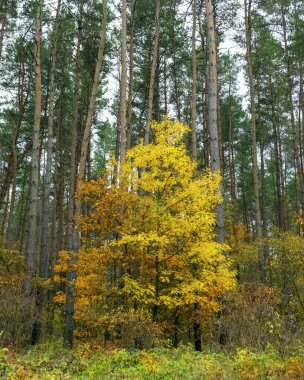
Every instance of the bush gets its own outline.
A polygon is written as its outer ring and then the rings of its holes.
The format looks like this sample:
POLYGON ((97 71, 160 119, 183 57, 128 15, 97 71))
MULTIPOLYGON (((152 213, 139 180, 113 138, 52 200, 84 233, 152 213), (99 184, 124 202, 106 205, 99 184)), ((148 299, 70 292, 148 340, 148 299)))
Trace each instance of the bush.
POLYGON ((304 361, 303 350, 298 350, 283 357, 277 350, 269 345, 264 351, 254 352, 247 349, 239 349, 233 356, 223 352, 208 352, 198 353, 188 346, 181 346, 177 349, 170 349, 160 348, 148 350, 105 350, 98 345, 98 350, 92 349, 92 345, 79 345, 72 351, 66 351, 61 348, 60 341, 34 347, 27 351, 18 354, 11 352, 5 352, 0 365, 0 377, 11 380, 34 379, 94 379, 113 380, 117 379, 156 380, 164 379, 169 380, 250 380, 303 379, 304 373, 304 361))
POLYGON ((24 266, 23 258, 18 251, 4 249, 3 244, 0 244, 0 333, 2 330, 2 334, 0 338, 0 345, 14 344, 16 346, 20 346, 26 342, 28 338, 28 333, 31 327, 31 318, 28 317, 29 306, 29 300, 24 294, 25 267, 24 266))

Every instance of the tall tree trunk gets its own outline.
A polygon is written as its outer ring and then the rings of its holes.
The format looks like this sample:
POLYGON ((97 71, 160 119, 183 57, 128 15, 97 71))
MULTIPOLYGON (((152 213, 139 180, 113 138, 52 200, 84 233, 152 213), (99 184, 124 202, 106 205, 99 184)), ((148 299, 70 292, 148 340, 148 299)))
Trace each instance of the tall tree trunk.
POLYGON ((58 223, 56 243, 57 243, 56 252, 56 262, 58 253, 65 248, 64 239, 64 205, 65 183, 65 179, 66 175, 65 173, 66 165, 65 154, 63 144, 64 135, 61 127, 60 126, 59 145, 59 176, 58 197, 57 201, 58 219, 58 223))
POLYGON ((120 90, 120 114, 119 118, 120 126, 120 153, 119 157, 121 163, 125 158, 127 144, 127 140, 126 123, 127 123, 126 116, 126 99, 127 77, 127 44, 126 40, 127 18, 127 7, 126 0, 122 0, 122 24, 121 47, 121 67, 120 90))
POLYGON ((274 146, 274 155, 276 172, 275 177, 276 196, 277 200, 277 208, 276 206, 277 213, 278 227, 283 230, 283 207, 282 190, 281 177, 282 179, 280 160, 278 140, 278 136, 277 119, 275 105, 275 95, 274 93, 272 77, 270 75, 269 80, 270 93, 271 109, 271 113, 272 127, 274 146))
MULTIPOLYGON (((50 195, 52 171, 53 136, 54 112, 55 75, 57 48, 61 4, 61 0, 58 0, 53 35, 53 45, 51 55, 50 83, 49 98, 49 104, 48 108, 49 112, 48 119, 47 157, 46 162, 45 178, 42 211, 40 255, 39 266, 39 277, 43 280, 47 279, 48 275, 49 236, 49 219, 50 199, 50 195)), ((42 327, 41 318, 44 305, 45 297, 47 293, 43 286, 38 286, 36 298, 36 319, 33 327, 32 336, 32 344, 36 344, 41 338, 41 329, 42 327)))
POLYGON ((27 246, 27 266, 28 278, 26 282, 26 293, 29 294, 32 292, 32 280, 35 269, 35 251, 37 219, 38 193, 39 182, 40 140, 41 107, 41 59, 40 55, 41 51, 41 24, 43 0, 39 0, 37 9, 36 20, 35 45, 34 57, 35 63, 35 109, 34 124, 33 143, 31 165, 32 170, 30 202, 29 217, 28 248, 27 246))
POLYGON ((6 240, 4 238, 4 233, 7 220, 8 212, 9 207, 8 206, 10 202, 10 188, 7 193, 6 201, 4 206, 3 215, 2 213, 1 229, 0 236, 2 241, 6 240))
POLYGON ((173 50, 173 60, 172 64, 174 88, 174 93, 176 106, 177 116, 178 120, 181 121, 181 112, 180 97, 179 84, 177 68, 177 64, 176 53, 177 49, 176 44, 176 34, 175 30, 176 14, 176 9, 177 1, 175 0, 174 3, 172 13, 172 22, 173 34, 172 38, 173 50))
POLYGON ((168 113, 168 92, 167 75, 167 62, 166 64, 167 58, 165 54, 164 59, 164 71, 163 75, 164 75, 163 81, 164 87, 164 112, 166 116, 168 113))
POLYGON ((286 67, 287 71, 286 71, 288 86, 289 105, 291 122, 291 130, 293 138, 293 142, 294 156, 297 173, 299 180, 300 190, 301 196, 300 200, 301 204, 301 210, 304 214, 304 175, 302 170, 299 152, 299 145, 297 140, 297 136, 295 116, 294 108, 293 95, 293 85, 291 75, 290 65, 290 61, 288 49, 287 33, 286 26, 285 11, 283 5, 281 9, 282 15, 283 36, 284 42, 284 52, 286 67))
MULTIPOLYGON (((303 67, 303 59, 304 55, 301 43, 302 36, 301 35, 301 29, 299 28, 299 24, 301 21, 299 16, 300 14, 300 10, 297 5, 297 1, 294 1, 294 7, 293 11, 294 17, 294 38, 296 46, 297 56, 298 61, 299 79, 299 135, 302 135, 302 139, 300 136, 299 140, 300 152, 301 168, 303 174, 303 168, 304 164, 303 162, 304 140, 304 91, 303 86, 304 88, 303 67)), ((282 25, 284 26, 284 33, 285 51, 287 45, 286 26, 282 25)), ((289 55, 287 50, 287 58, 285 53, 285 57, 289 62, 289 55)), ((302 209, 303 212, 303 206, 302 209)))
MULTIPOLYGON (((261 240, 262 237, 262 229, 261 210, 260 206, 259 183, 258 172, 257 149, 256 124, 255 94, 254 87, 252 65, 252 58, 251 35, 251 10, 252 0, 247 1, 247 0, 244 1, 245 11, 245 22, 246 44, 247 69, 248 73, 250 92, 250 104, 251 118, 252 140, 252 165, 253 179, 254 195, 255 213, 256 233, 256 237, 261 240)), ((265 281, 264 254, 262 249, 259 249, 258 266, 259 264, 260 279, 263 284, 265 281)))
POLYGON ((6 21, 6 15, 4 14, 0 15, 0 61, 1 61, 3 46, 4 35, 5 31, 6 21))
POLYGON ((157 56, 156 75, 155 74, 156 79, 155 92, 155 102, 154 119, 158 122, 160 122, 161 117, 160 96, 160 46, 158 43, 157 56))
POLYGON ((197 76, 196 53, 196 28, 197 6, 197 1, 195 0, 193 2, 193 14, 192 37, 192 88, 191 111, 191 136, 192 156, 193 160, 197 162, 197 142, 196 119, 196 108, 197 86, 197 76))
POLYGON ((25 71, 23 49, 21 53, 21 58, 19 74, 18 93, 18 97, 19 113, 17 122, 13 137, 11 159, 12 157, 12 172, 13 184, 12 191, 10 208, 8 222, 6 240, 6 245, 7 249, 12 249, 13 245, 13 233, 12 228, 15 206, 16 191, 17 179, 16 180, 18 162, 17 157, 17 143, 20 132, 21 125, 24 117, 25 107, 25 102, 28 95, 24 96, 25 76, 25 71))
POLYGON ((278 141, 279 155, 280 171, 281 179, 282 197, 283 217, 283 225, 284 229, 288 229, 289 227, 288 214, 288 207, 286 189, 286 179, 287 175, 286 170, 286 164, 284 168, 283 162, 286 160, 286 155, 284 159, 283 160, 282 145, 281 137, 279 131, 279 127, 277 124, 277 133, 278 141))
POLYGON ((229 124, 228 143, 229 168, 230 178, 230 192, 232 207, 232 213, 233 233, 236 238, 236 230, 238 222, 237 209, 236 185, 235 172, 234 153, 233 134, 232 111, 232 98, 231 91, 232 81, 231 77, 229 84, 228 94, 229 98, 229 115, 228 120, 229 124))
MULTIPOLYGON (((47 313, 48 311, 46 326, 46 331, 50 337, 53 332, 54 308, 53 298, 56 293, 56 285, 54 281, 54 267, 57 261, 58 253, 63 248, 61 247, 58 251, 58 243, 60 239, 60 244, 62 244, 63 238, 63 224, 61 227, 60 235, 57 236, 57 216, 59 193, 59 185, 58 174, 59 158, 61 153, 62 145, 62 113, 63 83, 62 79, 58 107, 56 139, 55 157, 54 164, 54 188, 53 193, 52 216, 51 232, 50 241, 50 252, 48 262, 48 274, 51 281, 51 289, 49 289, 47 294, 48 304, 47 313)), ((63 69, 61 74, 63 75, 63 69)))
POLYGON ((160 22, 160 0, 156 0, 155 13, 155 32, 153 50, 152 60, 150 72, 150 77, 148 97, 148 104, 147 117, 145 133, 144 142, 145 146, 149 143, 150 133, 150 124, 152 120, 153 102, 154 89, 155 75, 157 63, 158 48, 159 44, 160 22))
POLYGON ((205 81, 205 88, 203 88, 202 98, 203 102, 203 130, 204 150, 204 159, 205 169, 210 168, 210 151, 209 132, 208 134, 209 129, 208 100, 209 87, 208 70, 206 66, 205 75, 202 71, 202 75, 204 75, 205 81))
POLYGON ((130 31, 129 33, 130 37, 129 60, 129 80, 128 89, 127 112, 127 143, 126 150, 130 149, 131 145, 131 132, 132 112, 132 108, 133 86, 133 81, 134 59, 134 22, 135 12, 136 0, 131 0, 130 7, 131 11, 130 24, 130 31))
MULTIPOLYGON (((222 134, 221 113, 220 106, 219 85, 219 81, 217 76, 217 120, 218 142, 219 149, 220 167, 220 173, 223 177, 224 173, 224 168, 223 153, 222 134)), ((215 2, 213 2, 213 7, 214 29, 214 33, 216 48, 215 52, 216 56, 217 69, 219 67, 219 63, 218 44, 217 30, 216 21, 217 21, 216 10, 215 2)))
MULTIPOLYGON (((10 206, 8 220, 7 224, 6 243, 6 248, 8 249, 12 249, 13 247, 14 242, 13 237, 13 220, 15 207, 16 193, 16 187, 17 181, 16 177, 17 171, 16 159, 14 162, 14 173, 13 180, 11 197, 10 202, 10 206)), ((14 152, 14 155, 16 155, 16 152, 14 152)))
POLYGON ((70 167, 69 196, 67 215, 67 247, 68 251, 73 251, 73 223, 75 195, 76 171, 76 160, 77 146, 77 142, 78 112, 79 86, 80 78, 80 56, 82 40, 82 30, 83 12, 84 0, 81 0, 79 4, 79 17, 78 22, 77 45, 76 51, 75 72, 74 88, 73 107, 72 132, 70 167))
MULTIPOLYGON (((100 73, 103 61, 103 57, 106 39, 107 13, 108 13, 107 4, 107 0, 103 0, 103 13, 99 47, 98 52, 98 57, 96 65, 94 79, 88 110, 85 129, 82 141, 80 161, 79 164, 78 176, 76 186, 76 192, 79 192, 80 186, 84 179, 88 148, 96 102, 96 96, 100 77, 100 73)), ((64 347, 71 348, 73 344, 74 320, 74 297, 75 281, 77 276, 75 266, 76 268, 78 257, 77 257, 79 246, 79 234, 76 226, 73 226, 72 246, 71 255, 71 259, 67 271, 66 299, 65 312, 64 341, 64 347)), ((78 198, 75 199, 74 220, 76 224, 78 220, 81 212, 81 200, 78 198)))
POLYGON ((266 192, 265 171, 264 148, 264 143, 263 128, 261 110, 260 87, 260 81, 258 76, 257 83, 257 93, 258 115, 258 129, 260 144, 260 150, 261 172, 261 190, 260 203, 261 211, 262 227, 262 231, 263 237, 266 237, 266 227, 267 229, 266 220, 266 192))
POLYGON ((299 113, 301 120, 302 127, 301 125, 300 130, 302 129, 302 140, 303 138, 302 144, 302 148, 304 151, 304 103, 304 92, 303 88, 304 84, 303 69, 303 64, 301 59, 299 56, 299 64, 298 62, 299 68, 299 84, 300 88, 299 99, 299 113))
POLYGON ((173 72, 174 88, 176 104, 176 108, 178 120, 181 120, 181 113, 180 96, 179 85, 177 69, 176 56, 176 52, 174 47, 173 54, 173 72))
MULTIPOLYGON (((220 151, 218 133, 218 90, 217 62, 216 51, 215 31, 214 24, 213 6, 211 0, 205 0, 207 22, 208 34, 209 69, 209 75, 208 110, 210 153, 211 168, 212 172, 220 172, 221 167, 220 162, 220 151)), ((224 241, 224 206, 223 202, 221 204, 216 206, 216 225, 215 229, 216 235, 216 239, 219 243, 224 241)), ((221 183, 219 190, 222 195, 222 185, 221 183)))
POLYGON ((202 87, 202 99, 203 105, 202 103, 203 117, 203 133, 204 155, 204 165, 205 169, 209 168, 210 166, 209 141, 208 130, 209 130, 208 115, 208 99, 207 94, 209 93, 208 66, 207 61, 208 63, 208 53, 206 47, 205 38, 205 34, 202 21, 202 15, 204 3, 202 0, 199 10, 198 18, 199 24, 199 30, 201 41, 201 50, 205 59, 203 61, 201 73, 202 87))
POLYGON ((275 177, 276 181, 276 191, 277 205, 277 209, 276 207, 277 213, 278 227, 281 228, 283 227, 283 216, 282 205, 281 184, 280 163, 278 144, 277 128, 274 99, 271 101, 272 123, 272 124, 274 143, 274 153, 275 157, 276 175, 275 177))
POLYGON ((28 198, 29 192, 27 188, 27 181, 28 177, 26 171, 23 175, 21 194, 19 204, 21 204, 20 209, 20 223, 18 226, 18 228, 16 236, 18 237, 19 243, 19 250, 20 254, 25 253, 26 250, 24 249, 26 237, 25 239, 25 233, 27 222, 28 198))

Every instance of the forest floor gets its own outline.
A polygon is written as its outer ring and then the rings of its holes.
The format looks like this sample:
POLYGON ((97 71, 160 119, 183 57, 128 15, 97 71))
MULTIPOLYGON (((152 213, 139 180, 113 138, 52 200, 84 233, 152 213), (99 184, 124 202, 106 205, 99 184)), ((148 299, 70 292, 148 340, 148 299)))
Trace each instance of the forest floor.
POLYGON ((264 351, 254 353, 248 350, 240 349, 230 354, 220 351, 216 352, 206 351, 199 353, 194 351, 190 346, 173 349, 162 348, 138 351, 129 351, 122 349, 115 349, 107 350, 86 344, 81 344, 72 351, 67 351, 61 348, 61 343, 56 342, 40 345, 18 352, 12 350, 0 349, 0 379, 35 379, 39 380, 50 379, 90 379, 105 380, 109 379, 152 380, 202 380, 275 379, 304 379, 304 349, 300 347, 284 354, 280 353, 271 347, 267 347, 264 351))

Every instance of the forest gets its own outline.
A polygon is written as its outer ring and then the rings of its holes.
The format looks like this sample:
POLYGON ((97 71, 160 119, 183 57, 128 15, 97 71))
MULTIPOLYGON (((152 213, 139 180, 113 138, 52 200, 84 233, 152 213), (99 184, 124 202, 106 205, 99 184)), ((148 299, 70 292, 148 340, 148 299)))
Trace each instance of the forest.
POLYGON ((304 1, 297 0, 0 0, 0 379, 216 379, 304 379, 304 1))

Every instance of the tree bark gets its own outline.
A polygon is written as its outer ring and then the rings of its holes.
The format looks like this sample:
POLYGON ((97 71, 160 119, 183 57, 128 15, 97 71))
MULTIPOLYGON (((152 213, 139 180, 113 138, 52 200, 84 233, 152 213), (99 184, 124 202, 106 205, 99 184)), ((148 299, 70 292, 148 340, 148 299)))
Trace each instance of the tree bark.
POLYGON ((236 236, 238 220, 237 209, 236 185, 235 171, 234 152, 233 134, 232 111, 232 94, 231 96, 232 77, 229 82, 229 88, 228 92, 229 102, 229 112, 228 121, 229 125, 228 140, 228 152, 229 162, 230 184, 230 192, 232 207, 232 217, 233 231, 235 238, 236 236))
MULTIPOLYGON (((244 1, 245 13, 245 22, 246 44, 246 48, 247 68, 249 81, 250 93, 250 105, 251 117, 252 139, 252 166, 253 178, 254 196, 255 212, 256 234, 257 239, 262 239, 262 228, 261 211, 260 204, 259 183, 258 172, 257 149, 256 124, 256 119, 255 96, 253 77, 252 64, 251 30, 251 10, 252 0, 247 1, 247 0, 244 1)), ((265 283, 265 278, 264 257, 263 250, 259 248, 259 253, 258 262, 260 274, 260 279, 262 283, 265 283)))
MULTIPOLYGON (((76 193, 80 191, 80 186, 84 179, 88 148, 96 102, 96 96, 100 77, 100 73, 103 61, 103 57, 106 39, 107 13, 108 13, 107 0, 103 0, 103 13, 99 47, 98 52, 98 57, 95 70, 94 79, 88 110, 85 129, 82 141, 81 152, 76 189, 76 193)), ((73 226, 72 246, 72 250, 70 251, 71 257, 67 272, 66 298, 65 313, 64 340, 64 346, 67 348, 72 348, 73 344, 74 320, 74 294, 76 277, 77 277, 76 269, 78 257, 79 243, 80 236, 77 230, 77 226, 73 226)), ((78 198, 75 199, 74 220, 77 224, 81 211, 81 200, 78 198)))
MULTIPOLYGON (((59 26, 59 22, 61 5, 61 0, 58 0, 54 28, 54 37, 51 55, 50 85, 49 96, 49 103, 48 128, 47 151, 45 178, 43 200, 42 210, 40 255, 39 266, 39 277, 43 280, 47 279, 48 275, 49 238, 49 219, 50 199, 50 195, 52 172, 53 135, 54 113, 55 74, 59 26)), ((36 319, 33 327, 32 336, 32 344, 38 343, 41 337, 41 327, 42 329, 41 319, 45 298, 46 292, 43 286, 38 286, 36 298, 36 319)))
MULTIPOLYGON (((211 171, 220 173, 221 168, 220 159, 220 151, 218 133, 218 85, 217 66, 216 47, 214 23, 213 6, 211 0, 205 0, 208 34, 209 69, 208 111, 209 140, 210 142, 210 157, 211 171)), ((224 206, 223 202, 221 204, 216 206, 216 225, 215 229, 216 235, 216 240, 220 243, 224 241, 224 206)), ((222 183, 219 188, 220 193, 223 194, 222 183)))
POLYGON ((1 15, 0 16, 0 48, 0 61, 1 61, 3 46, 4 35, 5 31, 6 21, 6 16, 7 15, 3 14, 1 15))
POLYGON ((31 183, 30 205, 29 214, 29 229, 28 236, 27 259, 27 267, 28 277, 25 288, 27 294, 31 294, 32 290, 32 280, 35 269, 35 251, 37 219, 38 192, 39 182, 39 172, 40 164, 39 166, 40 152, 40 135, 41 113, 41 59, 40 55, 41 51, 41 20, 42 16, 43 0, 39 0, 37 9, 36 20, 35 45, 34 57, 35 63, 35 107, 34 124, 33 143, 31 165, 32 170, 31 183))
POLYGON ((130 7, 131 11, 130 26, 130 37, 129 60, 129 80, 128 89, 127 112, 127 143, 126 150, 130 149, 131 145, 131 132, 132 112, 132 108, 133 86, 133 81, 134 59, 134 22, 135 12, 136 0, 131 0, 130 7))
POLYGON ((1 224, 1 230, 0 234, 1 240, 5 241, 4 237, 4 234, 6 222, 7 221, 8 211, 9 207, 8 207, 10 200, 10 188, 7 193, 6 201, 4 207, 1 224))
POLYGON ((77 138, 78 116, 78 103, 79 93, 80 71, 80 55, 82 40, 82 30, 83 12, 84 0, 81 0, 79 6, 79 16, 77 38, 76 58, 75 65, 74 95, 73 100, 73 110, 72 133, 70 165, 69 198, 68 204, 67 217, 67 247, 68 251, 73 251, 73 223, 75 195, 76 171, 77 138))
POLYGON ((280 229, 283 229, 284 224, 283 223, 283 207, 282 190, 281 177, 282 179, 279 150, 278 137, 277 119, 275 105, 275 96, 273 86, 273 82, 270 74, 269 81, 270 92, 271 110, 272 129, 273 135, 274 147, 275 169, 276 167, 275 182, 276 191, 277 205, 276 209, 277 211, 277 224, 280 229))
POLYGON ((122 0, 122 24, 121 47, 121 68, 120 91, 120 115, 119 119, 120 125, 120 154, 119 156, 120 162, 124 161, 126 152, 127 144, 127 135, 126 128, 127 124, 126 115, 126 99, 127 77, 127 44, 126 40, 127 18, 127 7, 126 0, 122 0))
POLYGON ((197 162, 197 142, 196 119, 196 108, 197 86, 197 76, 196 53, 196 28, 197 6, 197 1, 195 0, 193 2, 193 14, 192 37, 192 88, 191 111, 191 136, 192 156, 193 160, 197 162))
POLYGON ((16 180, 18 163, 17 156, 17 143, 23 118, 24 118, 25 106, 25 101, 27 97, 27 93, 24 97, 25 76, 25 72, 23 51, 22 50, 19 74, 18 97, 19 113, 17 122, 13 137, 12 146, 11 160, 12 164, 12 172, 13 184, 12 191, 10 208, 8 220, 6 240, 6 249, 13 249, 13 233, 12 228, 14 213, 16 193, 17 178, 16 180))
POLYGON ((299 150, 299 145, 297 139, 297 134, 295 117, 293 95, 293 85, 291 75, 290 65, 290 61, 288 49, 287 33, 286 26, 285 11, 282 5, 281 9, 282 15, 283 38, 284 40, 284 54, 286 66, 286 71, 288 86, 288 92, 290 113, 291 123, 291 129, 293 140, 294 157, 297 173, 299 180, 300 190, 301 196, 300 200, 301 204, 301 210, 304 214, 304 174, 302 170, 300 159, 299 150))
POLYGON ((201 41, 201 49, 204 58, 201 72, 202 88, 201 93, 202 91, 202 99, 203 105, 202 103, 203 117, 203 133, 204 155, 204 165, 205 169, 210 168, 209 139, 208 132, 209 128, 208 115, 208 99, 207 94, 209 93, 208 74, 208 53, 206 48, 204 28, 203 29, 202 15, 204 3, 202 0, 199 10, 198 18, 199 26, 199 30, 201 41))
POLYGON ((159 43, 160 23, 160 0, 156 0, 155 15, 155 21, 156 19, 155 27, 155 31, 153 51, 151 67, 150 72, 150 77, 148 97, 148 104, 147 117, 145 133, 144 142, 145 146, 149 143, 150 133, 150 124, 152 120, 153 102, 154 89, 155 75, 157 62, 158 48, 159 43))

